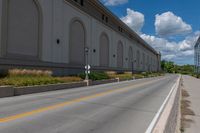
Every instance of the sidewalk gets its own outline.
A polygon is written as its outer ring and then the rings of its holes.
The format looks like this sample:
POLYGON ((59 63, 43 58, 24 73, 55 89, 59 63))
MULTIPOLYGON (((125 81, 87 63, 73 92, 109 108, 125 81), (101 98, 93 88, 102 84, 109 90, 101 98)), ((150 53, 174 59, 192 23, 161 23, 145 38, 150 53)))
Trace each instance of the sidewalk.
POLYGON ((185 98, 191 102, 190 110, 191 108, 192 112, 193 110, 195 114, 196 115, 192 116, 191 115, 187 116, 187 119, 193 120, 192 121, 187 128, 186 126, 185 129, 185 133, 199 133, 200 131, 200 79, 197 79, 190 76, 183 76, 183 84, 185 89, 189 94, 190 96, 187 98, 185 98))

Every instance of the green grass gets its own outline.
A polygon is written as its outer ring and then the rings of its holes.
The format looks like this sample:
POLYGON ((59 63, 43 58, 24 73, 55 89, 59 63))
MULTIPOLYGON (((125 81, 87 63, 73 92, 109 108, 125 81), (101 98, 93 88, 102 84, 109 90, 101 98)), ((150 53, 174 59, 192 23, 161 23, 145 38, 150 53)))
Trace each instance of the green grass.
MULTIPOLYGON (((93 81, 97 80, 101 80, 110 79, 109 75, 107 73, 103 72, 93 72, 88 75, 90 80, 94 80, 93 81)), ((85 79, 85 74, 83 73, 78 75, 80 76, 78 77, 82 77, 80 78, 85 79)))
POLYGON ((55 84, 62 83, 77 82, 82 80, 78 77, 65 77, 61 78, 48 76, 9 76, 1 79, 0 80, 0 86, 4 86, 7 85, 16 87, 25 86, 29 86, 42 85, 55 84))
MULTIPOLYGON (((64 83, 79 82, 85 79, 85 74, 83 73, 78 75, 78 76, 58 77, 53 77, 51 71, 37 70, 17 69, 13 69, 8 71, 7 75, 0 77, 0 86, 12 86, 16 87, 27 86, 46 85, 53 84, 64 83)), ((97 80, 102 80, 109 79, 118 78, 121 80, 129 80, 133 79, 133 77, 137 79, 141 78, 148 77, 160 76, 162 74, 158 73, 148 73, 144 72, 140 74, 136 74, 132 75, 130 72, 118 74, 115 72, 91 72, 93 73, 89 74, 89 79, 94 81, 97 80)))
POLYGON ((132 73, 127 73, 119 74, 113 73, 109 74, 109 77, 112 78, 118 78, 122 80, 130 80, 134 78, 137 79, 148 77, 152 77, 161 76, 165 74, 159 73, 152 73, 142 72, 144 73, 134 74, 132 76, 132 73))
POLYGON ((199 79, 200 78, 200 74, 193 74, 195 73, 191 74, 191 76, 192 76, 199 79))
POLYGON ((126 73, 122 74, 110 74, 109 77, 112 78, 119 78, 121 80, 128 80, 133 79, 133 77, 131 73, 126 73))

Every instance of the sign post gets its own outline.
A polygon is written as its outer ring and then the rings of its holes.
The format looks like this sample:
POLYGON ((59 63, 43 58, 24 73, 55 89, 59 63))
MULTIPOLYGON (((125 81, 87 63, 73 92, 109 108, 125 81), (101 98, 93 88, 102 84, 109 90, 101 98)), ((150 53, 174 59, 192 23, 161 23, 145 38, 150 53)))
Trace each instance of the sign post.
POLYGON ((88 63, 88 58, 89 48, 87 47, 85 47, 85 56, 86 60, 85 58, 86 63, 85 68, 85 76, 86 74, 85 79, 86 83, 87 81, 87 86, 89 86, 89 78, 88 74, 90 74, 90 68, 91 68, 89 64, 88 63))
POLYGON ((90 68, 91 68, 90 65, 86 65, 85 68, 85 76, 86 74, 85 79, 86 83, 87 81, 87 86, 89 86, 89 80, 90 68))

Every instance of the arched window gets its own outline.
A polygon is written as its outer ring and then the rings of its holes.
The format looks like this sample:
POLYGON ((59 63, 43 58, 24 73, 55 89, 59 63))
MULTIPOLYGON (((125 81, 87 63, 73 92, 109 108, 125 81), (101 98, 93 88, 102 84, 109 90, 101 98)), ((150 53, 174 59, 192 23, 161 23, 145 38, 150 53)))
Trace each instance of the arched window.
POLYGON ((82 22, 78 20, 74 20, 74 22, 73 20, 70 26, 70 40, 69 59, 71 64, 82 65, 86 64, 85 63, 85 55, 84 51, 85 47, 85 30, 82 22))
POLYGON ((129 47, 129 53, 128 51, 129 59, 129 68, 131 69, 133 66, 133 61, 134 63, 133 58, 133 51, 132 47, 129 47))
POLYGON ((146 70, 148 70, 148 55, 146 55, 146 63, 145 61, 146 70))
POLYGON ((143 62, 142 60, 143 68, 143 72, 145 69, 145 54, 143 52, 143 62))
POLYGON ((123 68, 123 45, 121 41, 119 41, 117 47, 117 67, 119 68, 123 68))
POLYGON ((25 57, 22 55, 26 55, 26 58, 29 57, 39 58, 39 44, 41 37, 40 38, 41 32, 40 33, 41 27, 41 22, 42 16, 40 11, 39 4, 34 0, 7 0, 7 7, 8 5, 7 12, 7 41, 6 46, 7 50, 7 56, 18 57, 24 58, 25 57))
POLYGON ((100 43, 99 48, 100 46, 99 50, 100 48, 100 66, 106 67, 109 66, 109 41, 108 36, 104 33, 102 33, 100 37, 100 43))
POLYGON ((137 68, 140 69, 140 52, 141 51, 137 50, 137 56, 136 54, 137 62, 137 68))
POLYGON ((152 71, 153 65, 153 61, 151 56, 150 63, 150 71, 152 71))

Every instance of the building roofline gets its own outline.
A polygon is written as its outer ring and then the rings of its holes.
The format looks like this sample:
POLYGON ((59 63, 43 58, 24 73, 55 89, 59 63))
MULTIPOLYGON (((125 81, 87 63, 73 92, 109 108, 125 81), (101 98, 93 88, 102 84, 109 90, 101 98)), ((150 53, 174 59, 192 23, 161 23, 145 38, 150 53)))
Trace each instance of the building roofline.
POLYGON ((91 0, 93 1, 89 1, 91 2, 98 5, 99 7, 111 16, 119 23, 121 23, 119 24, 129 32, 134 35, 137 40, 138 38, 138 42, 139 40, 142 44, 144 46, 150 50, 154 53, 158 55, 161 53, 157 51, 151 46, 143 39, 133 30, 128 26, 112 12, 106 7, 98 0, 91 0))

